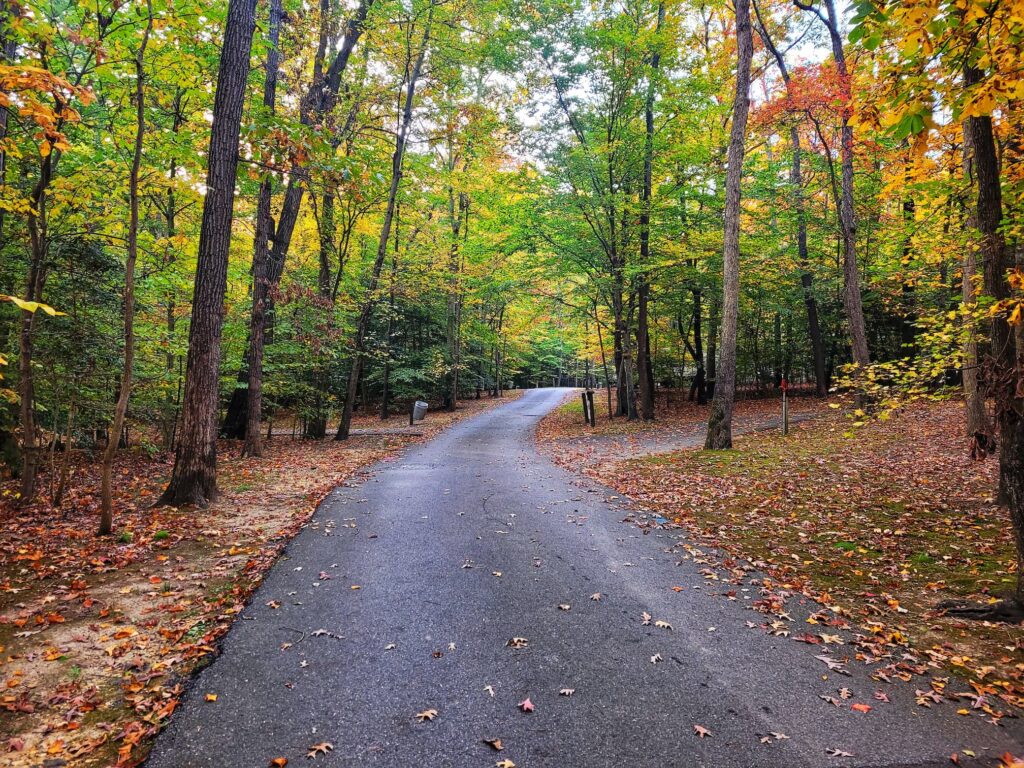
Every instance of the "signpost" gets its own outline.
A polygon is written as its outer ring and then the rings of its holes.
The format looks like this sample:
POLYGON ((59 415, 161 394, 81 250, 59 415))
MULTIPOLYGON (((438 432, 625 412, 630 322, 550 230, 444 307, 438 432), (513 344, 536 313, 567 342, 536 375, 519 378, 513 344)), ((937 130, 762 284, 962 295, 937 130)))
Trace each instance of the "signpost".
POLYGON ((585 423, 592 427, 596 426, 596 416, 594 406, 594 394, 592 390, 588 388, 587 390, 581 393, 584 419, 585 423))

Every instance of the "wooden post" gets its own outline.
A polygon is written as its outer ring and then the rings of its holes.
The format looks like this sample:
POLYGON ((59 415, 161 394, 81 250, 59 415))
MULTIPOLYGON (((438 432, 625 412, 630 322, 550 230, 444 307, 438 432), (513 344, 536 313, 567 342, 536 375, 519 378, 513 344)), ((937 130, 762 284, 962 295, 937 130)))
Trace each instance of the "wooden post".
POLYGON ((585 394, 585 398, 589 404, 589 422, 591 427, 596 427, 596 415, 594 401, 594 392, 588 389, 585 394))
POLYGON ((415 402, 415 398, 410 406, 409 417, 409 426, 413 426, 414 422, 415 405, 416 401, 415 402))
POLYGON ((588 401, 586 392, 580 394, 581 395, 583 406, 583 411, 585 425, 586 424, 590 423, 591 418, 590 414, 588 401))
POLYGON ((783 434, 784 436, 789 434, 789 421, 788 400, 787 396, 788 384, 787 380, 783 378, 780 384, 780 388, 782 391, 782 407, 783 429, 783 434))

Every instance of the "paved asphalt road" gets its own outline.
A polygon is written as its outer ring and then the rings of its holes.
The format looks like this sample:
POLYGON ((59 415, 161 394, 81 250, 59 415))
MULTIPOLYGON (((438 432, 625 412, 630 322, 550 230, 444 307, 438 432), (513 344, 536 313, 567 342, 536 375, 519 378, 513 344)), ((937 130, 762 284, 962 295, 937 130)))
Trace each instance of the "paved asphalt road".
MULTIPOLYGON (((201 673, 147 762, 148 768, 265 768, 274 757, 287 757, 289 766, 485 767, 507 758, 520 768, 689 767, 950 766, 949 754, 973 749, 986 766, 1006 749, 1021 753, 1022 728, 1013 720, 999 728, 976 717, 957 716, 951 702, 928 710, 913 703, 915 685, 872 682, 869 668, 852 661, 850 678, 829 672, 817 647, 770 635, 758 626, 766 617, 747 608, 758 588, 740 588, 735 601, 722 594, 729 586, 704 578, 706 565, 666 551, 676 541, 665 531, 644 535, 606 490, 568 474, 537 453, 531 439, 538 419, 562 400, 566 390, 530 390, 521 399, 468 420, 335 491, 269 574, 247 610, 225 639, 222 656, 201 673), (821 700, 843 686, 854 693, 840 708, 821 700), (317 742, 333 743, 333 751, 310 761, 305 752, 317 742), (439 713, 432 722, 418 722, 414 715, 433 708, 439 713), (642 624, 644 611, 675 629, 642 624), (855 701, 874 706, 866 715, 848 708, 855 701), (499 754, 481 740, 497 738, 505 745, 499 754), (505 645, 514 636, 528 639, 525 649, 505 645), (528 696, 536 708, 529 714, 516 708, 528 696), (887 705, 873 699, 880 688, 892 699, 887 705), (695 724, 711 732, 700 739, 695 724)), ((819 606, 792 605, 795 634, 805 630, 801 618, 819 606)))

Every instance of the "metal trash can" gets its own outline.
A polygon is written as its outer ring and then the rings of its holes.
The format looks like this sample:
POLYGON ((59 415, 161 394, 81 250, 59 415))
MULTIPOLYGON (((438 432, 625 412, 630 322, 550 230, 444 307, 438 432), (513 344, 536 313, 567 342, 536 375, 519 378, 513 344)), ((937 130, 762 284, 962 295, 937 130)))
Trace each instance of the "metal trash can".
POLYGON ((420 421, 424 419, 428 409, 428 403, 419 400, 415 402, 413 410, 413 417, 415 421, 420 421))

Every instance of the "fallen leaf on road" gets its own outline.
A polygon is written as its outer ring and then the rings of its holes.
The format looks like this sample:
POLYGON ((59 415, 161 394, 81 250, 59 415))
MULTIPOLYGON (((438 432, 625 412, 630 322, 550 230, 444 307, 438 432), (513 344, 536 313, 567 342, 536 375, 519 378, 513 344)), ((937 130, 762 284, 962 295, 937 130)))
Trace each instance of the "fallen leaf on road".
POLYGON ((271 760, 269 765, 273 768, 283 768, 288 764, 288 759, 284 757, 279 757, 271 760))
POLYGON ((646 625, 650 625, 652 617, 646 611, 642 613, 642 624, 646 626, 646 625))
POLYGON ((562 611, 568 611, 571 609, 571 605, 567 604, 558 604, 558 609, 562 611))
POLYGON ((845 675, 850 676, 851 673, 846 669, 844 663, 837 661, 829 656, 825 655, 818 655, 814 657, 827 665, 829 670, 845 675))
POLYGON ((856 703, 851 706, 852 710, 863 713, 871 712, 872 707, 869 705, 861 703, 856 703))
POLYGON ((559 690, 559 694, 566 697, 571 696, 575 693, 575 689, 571 688, 564 688, 559 690))
POLYGON ((217 694, 211 693, 206 693, 204 699, 208 702, 216 702, 218 697, 217 698, 217 694))
POLYGON ((428 709, 423 711, 416 714, 415 716, 420 722, 431 721, 435 719, 438 715, 438 711, 435 709, 428 709))
POLYGON ((319 754, 326 754, 334 749, 333 744, 325 741, 310 747, 307 753, 307 758, 314 758, 319 754))
POLYGON ((654 625, 655 627, 670 630, 670 631, 674 629, 670 623, 664 621, 658 620, 660 621, 655 621, 654 625))
POLYGON ((482 741, 496 751, 503 751, 503 746, 502 742, 500 738, 490 739, 484 738, 482 741))
POLYGON ((492 697, 494 697, 495 693, 493 687, 490 685, 486 685, 483 690, 488 693, 492 697))
POLYGON ((650 657, 650 659, 651 663, 655 663, 655 664, 660 662, 664 660, 662 658, 660 654, 661 653, 659 653, 650 657))
POLYGON ((507 759, 496 762, 496 768, 516 768, 516 764, 512 761, 507 759))
POLYGON ((522 711, 526 713, 533 712, 535 708, 531 701, 527 696, 527 698, 517 704, 517 705, 522 711))
POLYGON ((519 637, 514 637, 507 641, 506 646, 512 648, 523 648, 527 647, 529 642, 527 638, 519 637))
POLYGON ((826 754, 831 757, 852 757, 854 754, 835 748, 826 749, 826 754))
POLYGON ((599 592, 598 592, 591 595, 589 599, 596 601, 600 601, 602 597, 601 593, 599 592))
POLYGON ((771 736, 778 740, 786 740, 790 738, 789 736, 784 733, 780 732, 771 732, 771 736))
POLYGON ((693 728, 696 734, 702 739, 708 736, 712 735, 710 731, 704 727, 700 725, 694 724, 693 728))

